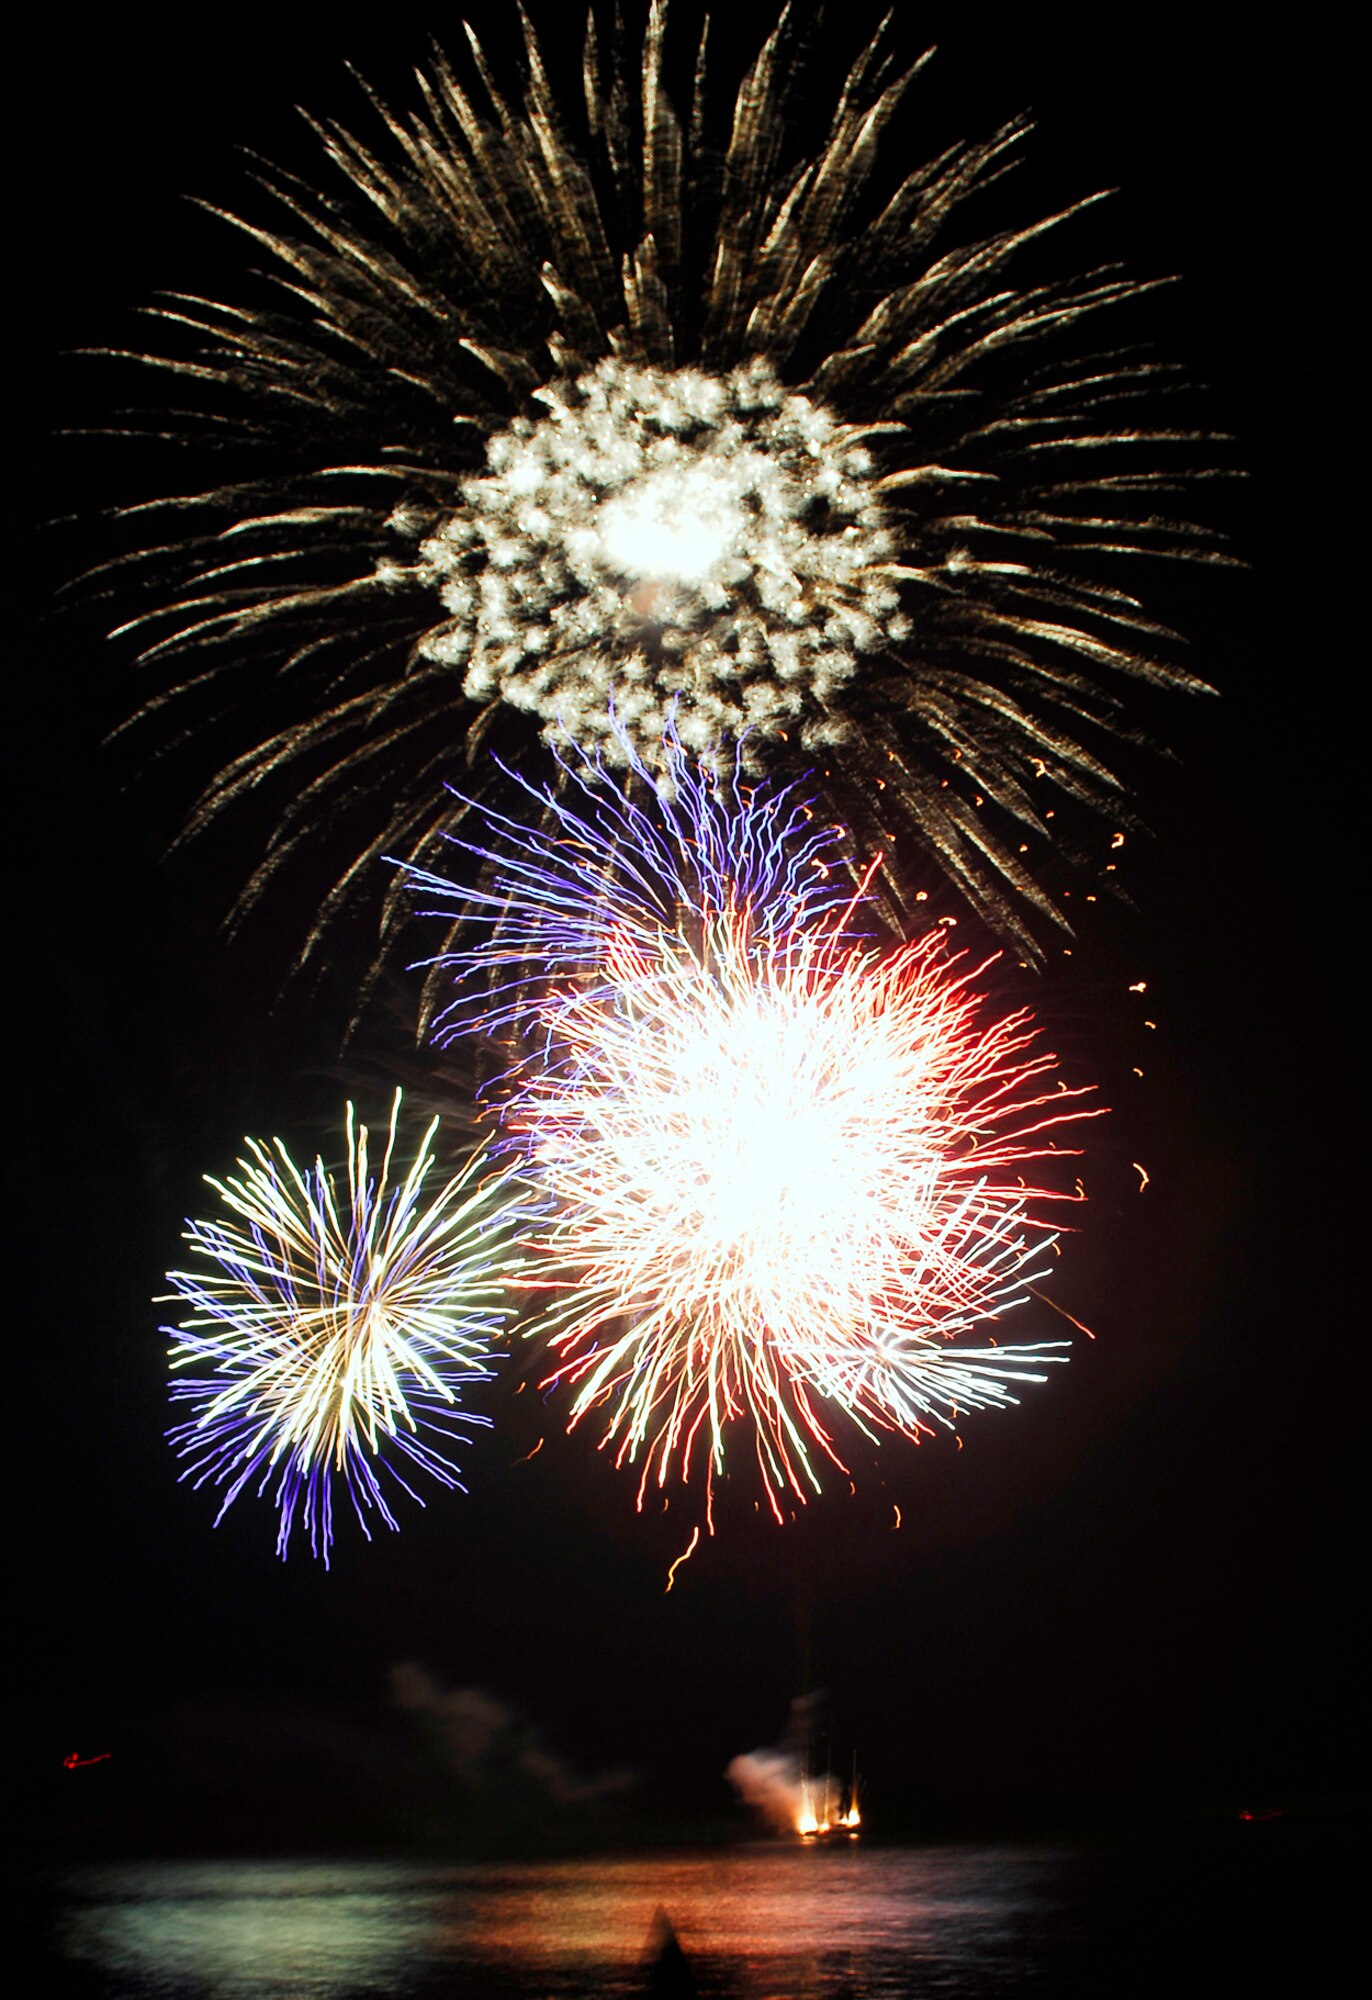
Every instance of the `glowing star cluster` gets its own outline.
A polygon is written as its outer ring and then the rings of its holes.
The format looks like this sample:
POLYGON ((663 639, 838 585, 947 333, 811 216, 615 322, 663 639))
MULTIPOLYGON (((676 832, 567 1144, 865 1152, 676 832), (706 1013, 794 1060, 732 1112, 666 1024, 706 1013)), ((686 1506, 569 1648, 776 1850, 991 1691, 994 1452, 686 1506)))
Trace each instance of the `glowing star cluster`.
POLYGON ((382 1478, 418 1499, 408 1480, 418 1472, 460 1488, 447 1443, 489 1420, 462 1408, 462 1390, 490 1377, 491 1343, 502 1327, 504 1284, 514 1262, 508 1180, 490 1176, 480 1155, 433 1191, 435 1119, 402 1172, 398 1158, 401 1093, 396 1093, 379 1171, 372 1164, 368 1131, 348 1108, 346 1186, 318 1160, 308 1173, 296 1165, 282 1142, 249 1141, 237 1175, 207 1182, 221 1198, 225 1219, 189 1222, 185 1235, 194 1267, 167 1274, 188 1314, 171 1333, 172 1396, 195 1413, 169 1433, 193 1483, 226 1487, 219 1518, 246 1487, 275 1488, 279 1554, 285 1556, 298 1514, 315 1553, 327 1563, 334 1534, 334 1482, 340 1482, 365 1532, 369 1510, 396 1528, 382 1478))
POLYGON ((762 359, 718 378, 693 368, 666 370, 607 359, 586 376, 535 391, 547 414, 518 420, 487 445, 489 472, 464 486, 464 506, 423 543, 418 574, 438 587, 453 621, 424 638, 426 656, 464 668, 464 692, 482 705, 497 696, 538 716, 550 741, 566 735, 623 762, 627 737, 640 756, 655 749, 674 714, 686 743, 702 753, 749 730, 762 738, 792 729, 816 747, 842 738, 831 704, 865 654, 909 631, 889 569, 894 545, 876 497, 871 459, 858 432, 800 393, 785 390, 762 359))
POLYGON ((837 923, 758 947, 745 911, 712 922, 697 943, 663 931, 654 944, 612 947, 600 981, 554 1014, 559 1061, 533 1071, 516 1086, 504 1118, 528 1170, 553 1204, 527 1281, 554 1295, 545 1322, 561 1378, 573 1386, 572 1423, 598 1410, 618 1461, 643 1461, 639 1492, 705 1464, 706 1488, 722 1469, 732 1420, 745 1418, 771 1506, 818 1489, 815 1454, 841 1462, 832 1429, 840 1411, 868 1433, 886 1428, 913 1437, 967 1409, 1014 1401, 1014 1387, 1061 1350, 957 1344, 1022 1301, 1052 1239, 1043 1212, 1053 1196, 1025 1185, 1027 1164, 1056 1151, 1059 1129, 1084 1115, 1073 1095, 1051 1080, 1053 1057, 1035 1052, 1026 1015, 987 1020, 973 990, 976 973, 947 957, 941 932, 884 955, 846 941, 837 923))

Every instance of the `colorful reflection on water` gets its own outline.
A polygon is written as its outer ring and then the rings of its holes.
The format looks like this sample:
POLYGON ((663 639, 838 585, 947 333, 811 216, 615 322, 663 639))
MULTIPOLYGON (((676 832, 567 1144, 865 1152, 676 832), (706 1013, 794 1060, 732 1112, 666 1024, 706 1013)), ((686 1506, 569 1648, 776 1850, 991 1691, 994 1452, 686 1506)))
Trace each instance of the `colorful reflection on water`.
POLYGON ((741 1995, 775 1994, 779 1977, 798 1996, 844 1990, 880 1994, 910 1991, 899 1976, 934 1960, 959 1969, 970 1991, 986 1990, 972 1978, 1015 1956, 1035 1915, 1046 1916, 1043 1866, 1007 1852, 822 1851, 790 1846, 715 1857, 575 1864, 488 1884, 466 1916, 466 1925, 446 1940, 458 1954, 475 1949, 494 1963, 535 1973, 545 1983, 560 1965, 603 1966, 638 1971, 654 1909, 664 1908, 688 1957, 728 1968, 741 1995))
POLYGON ((159 1864, 86 1870, 65 1879, 58 1947, 72 1970, 84 1969, 92 1992, 131 2000, 340 2000, 361 1994, 536 1994, 568 2000, 641 1994, 657 1911, 665 1910, 706 1991, 749 2000, 898 2000, 915 1993, 987 1995, 1021 1990, 1036 1961, 1059 1950, 1070 1918, 1060 1856, 1021 1849, 816 1849, 787 1846, 673 1857, 647 1856, 504 1866, 425 1868, 406 1864, 286 1863, 159 1864))

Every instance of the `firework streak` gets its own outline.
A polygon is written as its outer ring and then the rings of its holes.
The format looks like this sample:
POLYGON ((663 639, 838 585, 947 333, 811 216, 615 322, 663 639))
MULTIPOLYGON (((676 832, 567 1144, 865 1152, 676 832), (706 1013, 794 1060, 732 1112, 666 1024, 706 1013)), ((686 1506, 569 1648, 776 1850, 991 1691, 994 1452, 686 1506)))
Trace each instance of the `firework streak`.
POLYGON ((197 1267, 167 1274, 189 1316, 171 1328, 172 1399, 193 1405, 195 1415, 169 1433, 193 1483, 226 1487, 219 1518, 253 1480, 260 1494, 275 1480, 279 1555, 285 1556, 298 1512, 314 1552, 328 1563, 334 1530, 333 1480, 340 1479, 365 1532, 369 1510, 395 1529, 381 1475, 418 1500, 408 1477, 424 1473, 449 1488, 461 1487, 446 1444, 490 1420, 461 1408, 460 1391, 490 1377, 491 1343, 502 1327, 504 1285, 513 1264, 509 1181, 479 1156, 432 1193, 434 1121, 429 1125, 397 1185, 390 1184, 397 1153, 401 1092, 396 1092, 379 1173, 370 1164, 368 1132, 348 1104, 346 1188, 319 1160, 305 1173, 278 1139, 270 1147, 249 1138, 238 1176, 208 1180, 230 1219, 188 1222, 185 1234, 197 1267))

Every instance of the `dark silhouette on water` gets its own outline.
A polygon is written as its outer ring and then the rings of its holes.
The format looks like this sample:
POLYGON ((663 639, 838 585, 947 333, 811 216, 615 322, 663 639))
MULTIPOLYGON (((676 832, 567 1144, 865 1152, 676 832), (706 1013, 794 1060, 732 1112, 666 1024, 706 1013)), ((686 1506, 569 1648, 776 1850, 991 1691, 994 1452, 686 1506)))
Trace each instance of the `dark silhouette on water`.
POLYGON ((658 1908, 650 1938, 646 1980, 643 1991, 648 2000, 699 2000, 699 1990, 687 1959, 665 1909, 658 1908))

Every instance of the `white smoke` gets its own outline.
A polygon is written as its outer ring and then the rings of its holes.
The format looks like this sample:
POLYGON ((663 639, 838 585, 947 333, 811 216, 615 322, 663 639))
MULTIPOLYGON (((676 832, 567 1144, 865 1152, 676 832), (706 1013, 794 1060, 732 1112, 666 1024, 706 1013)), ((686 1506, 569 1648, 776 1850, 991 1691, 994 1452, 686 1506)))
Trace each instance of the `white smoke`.
POLYGON ((507 1794, 522 1783, 560 1808, 583 1806, 629 1790, 635 1782, 632 1774, 621 1770, 586 1775, 547 1747, 536 1728, 519 1711, 479 1688, 451 1687, 419 1665, 404 1662, 391 1668, 391 1693, 398 1706, 426 1720, 446 1762, 463 1787, 471 1792, 507 1794))
POLYGON ((729 1763, 725 1775, 745 1804, 779 1832, 796 1832, 805 1816, 821 1822, 837 1816, 842 1805, 842 1787, 831 1773, 814 1770, 809 1752, 815 1697, 800 1697, 792 1703, 782 1744, 738 1755, 729 1763))

